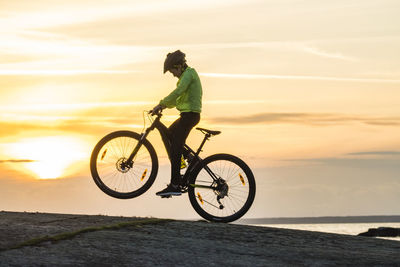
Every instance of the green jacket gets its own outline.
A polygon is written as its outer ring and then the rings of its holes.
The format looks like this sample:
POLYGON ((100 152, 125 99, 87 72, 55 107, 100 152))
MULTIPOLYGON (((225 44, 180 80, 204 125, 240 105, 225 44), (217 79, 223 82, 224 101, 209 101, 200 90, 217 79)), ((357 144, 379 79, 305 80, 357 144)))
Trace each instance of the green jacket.
POLYGON ((200 79, 197 73, 194 68, 187 67, 180 77, 177 83, 177 88, 173 91, 166 97, 160 101, 160 105, 164 107, 171 108, 175 107, 181 112, 194 112, 201 113, 202 103, 202 88, 201 84, 200 79))

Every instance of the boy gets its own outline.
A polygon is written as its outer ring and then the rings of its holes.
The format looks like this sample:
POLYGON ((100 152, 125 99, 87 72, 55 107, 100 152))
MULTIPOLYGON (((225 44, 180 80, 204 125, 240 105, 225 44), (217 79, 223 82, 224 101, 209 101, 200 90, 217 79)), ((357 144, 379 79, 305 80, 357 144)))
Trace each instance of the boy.
POLYGON ((164 73, 170 71, 173 75, 179 79, 177 83, 177 88, 166 97, 160 101, 158 105, 154 107, 151 113, 156 114, 165 108, 171 108, 176 107, 180 112, 180 116, 169 128, 171 139, 170 162, 171 160, 171 182, 165 189, 156 193, 156 195, 165 197, 182 195, 179 184, 180 182, 180 172, 182 152, 185 142, 191 130, 200 120, 200 116, 202 105, 202 86, 197 72, 186 64, 185 54, 179 50, 168 54, 164 63, 164 73))

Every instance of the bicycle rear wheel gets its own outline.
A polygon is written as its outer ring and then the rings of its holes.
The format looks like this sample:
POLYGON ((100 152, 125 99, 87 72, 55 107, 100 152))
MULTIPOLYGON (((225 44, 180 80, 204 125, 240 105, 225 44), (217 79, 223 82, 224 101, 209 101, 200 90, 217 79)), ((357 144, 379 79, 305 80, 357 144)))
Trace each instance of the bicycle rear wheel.
POLYGON ((188 193, 191 204, 197 213, 206 220, 217 222, 231 222, 236 220, 243 216, 249 209, 254 201, 256 188, 254 176, 252 172, 246 163, 237 157, 229 154, 217 154, 208 157, 201 161, 191 177, 188 189, 188 193))
POLYGON ((152 145, 146 139, 133 159, 133 165, 129 167, 127 160, 142 136, 137 133, 129 131, 118 131, 109 134, 100 140, 93 150, 90 163, 91 173, 96 185, 105 193, 110 196, 121 199, 127 199, 136 197, 147 191, 153 183, 156 177, 158 170, 158 161, 156 153, 152 145))

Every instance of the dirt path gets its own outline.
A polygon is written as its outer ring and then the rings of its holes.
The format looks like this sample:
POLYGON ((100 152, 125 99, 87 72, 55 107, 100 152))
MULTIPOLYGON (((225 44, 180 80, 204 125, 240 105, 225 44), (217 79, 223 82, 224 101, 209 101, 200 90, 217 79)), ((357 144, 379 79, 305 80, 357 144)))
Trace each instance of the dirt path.
POLYGON ((0 238, 3 251, 0 252, 0 266, 22 265, 27 266, 52 266, 56 265, 73 266, 85 265, 104 266, 191 266, 195 265, 212 266, 277 266, 310 265, 314 266, 329 265, 373 265, 400 266, 400 242, 370 238, 313 232, 261 227, 201 222, 97 216, 87 216, 17 213, 9 213, 1 212, 0 217, 0 238), (13 249, 6 249, 36 237, 42 237, 47 235, 50 237, 35 240, 32 244, 13 249), (55 241, 54 236, 62 237, 55 241), (15 238, 10 238, 16 233, 15 238))

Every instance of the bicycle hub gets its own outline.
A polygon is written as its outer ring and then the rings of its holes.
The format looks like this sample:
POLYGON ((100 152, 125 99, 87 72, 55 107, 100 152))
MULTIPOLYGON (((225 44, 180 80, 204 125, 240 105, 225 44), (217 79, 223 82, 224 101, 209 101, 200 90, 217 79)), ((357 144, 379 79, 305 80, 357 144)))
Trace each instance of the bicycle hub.
POLYGON ((119 172, 123 173, 127 173, 130 169, 131 167, 129 163, 128 163, 126 158, 124 157, 120 158, 116 163, 116 167, 119 172))

